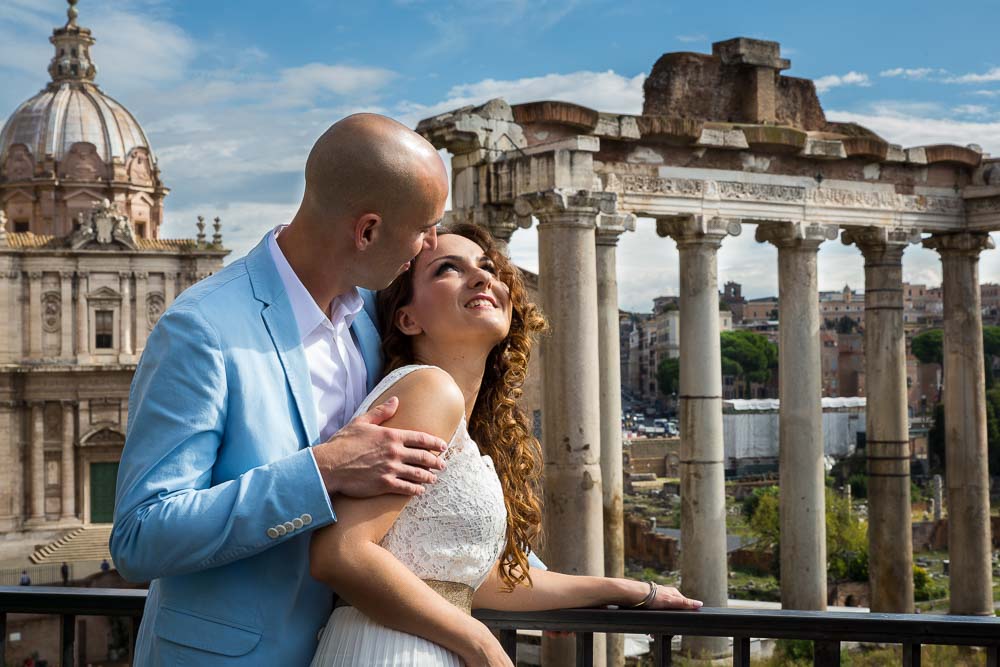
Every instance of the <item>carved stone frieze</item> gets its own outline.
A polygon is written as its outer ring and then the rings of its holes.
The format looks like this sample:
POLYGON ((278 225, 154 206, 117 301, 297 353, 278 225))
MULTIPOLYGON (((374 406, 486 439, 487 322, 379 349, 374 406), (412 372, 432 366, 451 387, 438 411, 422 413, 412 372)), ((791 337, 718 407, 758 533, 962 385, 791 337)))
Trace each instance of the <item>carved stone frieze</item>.
POLYGON ((802 187, 768 184, 725 181, 720 181, 718 185, 720 199, 759 201, 787 203, 804 203, 806 189, 802 187))
POLYGON ((930 195, 915 195, 911 196, 903 195, 898 195, 901 210, 916 212, 937 212, 951 214, 958 214, 962 212, 965 206, 961 197, 946 197, 930 195))
POLYGON ((823 187, 812 188, 807 191, 807 202, 816 205, 886 210, 896 210, 899 205, 896 193, 868 190, 858 190, 823 187))
POLYGON ((704 182, 696 179, 664 178, 634 174, 625 174, 613 179, 608 178, 609 188, 619 192, 626 192, 644 194, 662 194, 679 196, 700 197, 704 195, 704 182))
POLYGON ((981 198, 965 200, 965 209, 969 214, 980 213, 1000 213, 1000 197, 992 197, 988 198, 981 198))

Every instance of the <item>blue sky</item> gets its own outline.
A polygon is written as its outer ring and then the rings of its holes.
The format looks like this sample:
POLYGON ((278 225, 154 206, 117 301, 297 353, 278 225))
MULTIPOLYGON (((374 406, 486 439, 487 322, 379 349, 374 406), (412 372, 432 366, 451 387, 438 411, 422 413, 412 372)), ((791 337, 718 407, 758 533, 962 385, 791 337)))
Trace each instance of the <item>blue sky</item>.
MULTIPOLYGON (((779 41, 792 66, 787 74, 815 79, 829 119, 858 121, 904 147, 937 142, 978 143, 988 152, 1000 155, 1000 53, 995 49, 1000 2, 940 3, 887 0, 837 3, 771 2, 754 3, 601 1, 555 2, 516 0, 498 2, 399 0, 382 2, 262 1, 79 0, 80 24, 93 29, 99 85, 133 112, 147 131, 169 188, 164 236, 192 236, 196 215, 223 216, 225 243, 241 255, 271 226, 289 220, 303 188, 302 167, 311 143, 332 121, 357 110, 380 111, 413 126, 420 118, 501 95, 511 102, 562 98, 606 111, 639 113, 643 79, 661 53, 676 51, 710 52, 712 42, 740 35, 779 41)), ((52 28, 65 22, 64 0, 2 0, 0 8, 0 113, 4 117, 46 83, 52 28)), ((655 237, 650 222, 641 220, 638 232, 624 236, 619 251, 620 302, 628 309, 649 310, 654 295, 677 293, 677 256, 673 242, 655 237)), ((772 248, 754 243, 749 225, 741 237, 727 241, 719 256, 720 281, 737 280, 751 297, 777 291, 776 256, 772 248)), ((863 285, 862 263, 857 250, 828 242, 820 251, 821 289, 863 285)), ((912 247, 903 262, 907 280, 934 284, 941 279, 935 254, 912 247)), ((511 251, 520 264, 537 270, 535 231, 517 231, 511 251)), ((999 250, 983 255, 982 279, 1000 281, 999 250)))

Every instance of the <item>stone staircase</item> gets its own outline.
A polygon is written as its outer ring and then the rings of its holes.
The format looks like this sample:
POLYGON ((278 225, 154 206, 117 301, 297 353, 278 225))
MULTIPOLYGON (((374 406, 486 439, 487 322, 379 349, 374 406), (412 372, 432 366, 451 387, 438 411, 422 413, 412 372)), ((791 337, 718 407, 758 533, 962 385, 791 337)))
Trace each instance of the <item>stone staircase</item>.
POLYGON ((33 563, 44 564, 80 561, 99 561, 103 559, 111 560, 108 543, 112 528, 111 524, 102 524, 82 527, 74 529, 53 542, 41 547, 31 554, 30 559, 33 563))

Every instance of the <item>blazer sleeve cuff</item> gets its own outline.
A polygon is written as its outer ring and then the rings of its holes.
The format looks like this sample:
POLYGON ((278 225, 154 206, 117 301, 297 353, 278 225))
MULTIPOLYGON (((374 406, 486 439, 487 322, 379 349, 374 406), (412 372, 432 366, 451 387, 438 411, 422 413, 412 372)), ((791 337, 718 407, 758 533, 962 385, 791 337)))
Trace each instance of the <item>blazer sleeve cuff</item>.
POLYGON ((326 489, 325 484, 318 466, 312 447, 308 447, 309 457, 312 463, 312 467, 315 473, 316 484, 319 488, 321 492, 320 494, 324 500, 326 510, 331 521, 335 522, 337 518, 331 502, 330 496, 326 489))

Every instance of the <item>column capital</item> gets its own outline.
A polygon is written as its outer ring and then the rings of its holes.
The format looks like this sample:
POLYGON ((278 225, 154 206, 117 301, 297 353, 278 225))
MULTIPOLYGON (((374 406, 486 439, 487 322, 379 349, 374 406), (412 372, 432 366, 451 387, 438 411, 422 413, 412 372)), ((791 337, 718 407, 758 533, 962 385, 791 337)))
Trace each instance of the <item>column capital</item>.
POLYGON ((144 280, 148 278, 148 272, 142 271, 138 271, 133 273, 134 277, 141 280, 144 280))
POLYGON ((163 274, 165 279, 168 280, 176 280, 178 275, 178 272, 174 271, 168 271, 163 274))
POLYGON ((63 408, 71 408, 79 405, 79 401, 75 399, 63 399, 59 401, 63 408))
POLYGON ((703 215, 680 216, 657 218, 656 223, 656 231, 659 236, 673 238, 678 245, 713 244, 718 247, 726 236, 738 236, 743 228, 737 219, 703 215))
POLYGON ((41 279, 43 275, 41 271, 29 271, 28 274, 29 279, 36 281, 41 279))
POLYGON ((9 271, 4 274, 7 279, 14 280, 20 278, 22 272, 18 271, 9 271))
POLYGON ((75 272, 70 270, 71 271, 59 271, 61 278, 67 279, 71 279, 75 276, 75 272))
POLYGON ((756 241, 770 243, 779 248, 794 248, 818 250, 819 245, 825 241, 832 240, 837 237, 837 226, 817 223, 791 222, 766 222, 758 224, 755 236, 756 241))
POLYGON ((598 245, 611 246, 616 246, 621 235, 627 231, 635 231, 636 227, 636 216, 630 213, 599 213, 597 219, 596 236, 598 245))
POLYGON ((908 245, 920 242, 920 233, 917 228, 907 227, 888 228, 884 227, 849 227, 842 232, 841 240, 844 245, 856 245, 867 261, 890 262, 901 262, 903 253, 908 245))
POLYGON ((531 216, 518 216, 512 204, 485 204, 485 205, 469 208, 459 208, 448 211, 445 216, 445 225, 462 223, 478 225, 487 228, 497 240, 507 243, 518 228, 531 228, 531 216))
POLYGON ((949 255, 964 255, 976 258, 984 249, 991 249, 996 246, 987 232, 961 232, 949 234, 935 234, 928 238, 923 240, 923 246, 930 249, 937 250, 942 256, 949 255))
POLYGON ((570 191, 556 188, 551 190, 523 195, 516 198, 514 204, 514 210, 517 215, 523 217, 534 215, 539 218, 540 226, 562 226, 596 228, 597 216, 602 213, 614 213, 617 196, 613 193, 584 190, 570 191))
POLYGON ((121 279, 127 279, 132 277, 133 273, 130 271, 119 271, 118 274, 121 279))

